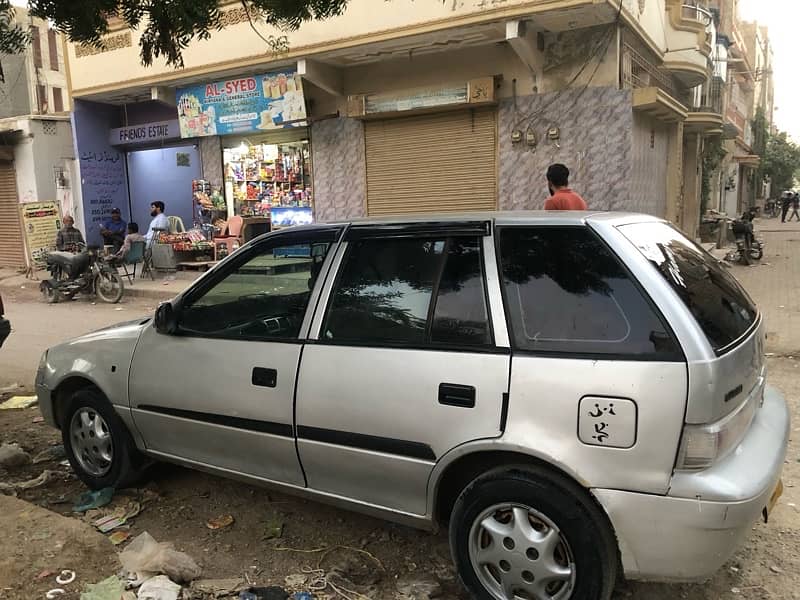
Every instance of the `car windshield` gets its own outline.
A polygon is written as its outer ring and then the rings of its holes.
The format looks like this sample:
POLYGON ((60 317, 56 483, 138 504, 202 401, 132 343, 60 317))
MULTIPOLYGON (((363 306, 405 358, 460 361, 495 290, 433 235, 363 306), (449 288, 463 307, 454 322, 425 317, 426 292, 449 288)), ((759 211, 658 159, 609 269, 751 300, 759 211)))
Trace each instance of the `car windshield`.
POLYGON ((643 253, 675 291, 691 312, 717 354, 723 354, 748 331, 757 319, 757 310, 752 300, 733 276, 726 271, 714 257, 666 223, 650 222, 620 226, 620 231, 643 253))

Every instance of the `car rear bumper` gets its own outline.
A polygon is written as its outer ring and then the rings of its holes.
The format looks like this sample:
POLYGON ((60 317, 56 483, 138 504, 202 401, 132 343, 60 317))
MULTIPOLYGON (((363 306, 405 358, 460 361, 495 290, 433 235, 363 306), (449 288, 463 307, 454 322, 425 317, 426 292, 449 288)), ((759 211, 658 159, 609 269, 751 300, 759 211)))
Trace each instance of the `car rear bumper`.
POLYGON ((780 478, 790 432, 790 415, 783 396, 774 388, 766 388, 764 402, 745 438, 737 449, 717 465, 699 473, 676 473, 668 497, 615 490, 597 489, 593 493, 609 515, 617 536, 626 577, 632 579, 686 581, 707 579, 726 562, 747 538, 754 523, 780 492, 780 478), (684 497, 674 497, 677 491, 684 497))
POLYGON ((9 335, 11 331, 11 324, 9 320, 0 316, 0 348, 6 339, 9 335))

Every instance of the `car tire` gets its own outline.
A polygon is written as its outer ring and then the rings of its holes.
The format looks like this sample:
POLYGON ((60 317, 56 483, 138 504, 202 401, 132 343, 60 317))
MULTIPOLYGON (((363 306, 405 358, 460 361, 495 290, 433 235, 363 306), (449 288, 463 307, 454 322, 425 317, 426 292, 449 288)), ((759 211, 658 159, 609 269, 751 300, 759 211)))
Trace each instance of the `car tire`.
POLYGON ((552 598, 556 600, 609 600, 613 591, 619 563, 616 540, 606 515, 585 490, 573 482, 545 468, 524 466, 492 471, 475 480, 463 490, 455 504, 450 521, 450 543, 452 553, 461 582, 474 598, 482 600, 513 600, 516 589, 523 598, 552 598))
POLYGON ((109 401, 97 389, 88 388, 77 391, 70 397, 61 427, 63 444, 70 464, 78 477, 91 489, 96 490, 109 487, 122 488, 132 485, 138 481, 141 475, 145 461, 136 448, 129 431, 109 401))

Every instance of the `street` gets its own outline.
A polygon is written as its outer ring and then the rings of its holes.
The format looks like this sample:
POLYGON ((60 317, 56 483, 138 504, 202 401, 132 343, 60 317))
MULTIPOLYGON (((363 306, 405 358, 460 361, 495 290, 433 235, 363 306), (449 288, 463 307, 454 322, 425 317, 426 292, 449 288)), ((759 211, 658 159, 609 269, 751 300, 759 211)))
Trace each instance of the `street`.
MULTIPOLYGON (((141 501, 142 511, 132 522, 131 535, 146 531, 160 541, 171 541, 202 564, 205 578, 243 578, 261 584, 283 584, 287 576, 309 576, 316 569, 344 574, 345 580, 368 598, 394 598, 397 581, 431 582, 441 587, 442 598, 462 598, 451 564, 446 533, 432 535, 259 488, 168 465, 152 467, 141 487, 120 495, 120 502, 141 501), (209 518, 233 516, 233 524, 212 531, 207 525, 209 518)), ((675 599, 794 599, 800 582, 800 493, 796 485, 800 478, 798 439, 792 440, 784 471, 785 493, 768 524, 755 523, 750 541, 709 583, 680 585, 619 583, 614 599, 660 600, 675 599)), ((0 387, 18 383, 30 389, 38 358, 46 347, 80 333, 153 312, 154 301, 135 299, 114 307, 85 300, 47 306, 26 285, 26 289, 1 289, 15 331, 0 352, 0 387)), ((800 397, 799 362, 792 352, 800 348, 800 307, 790 301, 800 290, 793 254, 800 250, 800 230, 780 230, 777 222, 764 221, 767 252, 761 266, 731 267, 759 303, 769 322, 770 382, 783 390, 797 415, 800 397)), ((60 474, 45 485, 21 492, 18 497, 70 517, 71 503, 84 490, 81 484, 54 460, 13 472, 14 480, 37 477, 44 467, 60 474)), ((0 441, 18 443, 32 455, 59 441, 59 434, 34 421, 36 409, 0 412, 0 441)), ((10 581, 0 568, 0 588, 5 586, 8 598, 30 598, 31 589, 46 591, 48 583, 18 580, 31 570, 10 581)), ((15 563, 45 564, 34 542, 28 551, 11 541, 0 540, 0 556, 16 555, 15 563)), ((104 561, 78 554, 85 567, 80 576, 98 579, 116 572, 115 559, 104 561)), ((0 471, 0 481, 13 476, 0 471)))

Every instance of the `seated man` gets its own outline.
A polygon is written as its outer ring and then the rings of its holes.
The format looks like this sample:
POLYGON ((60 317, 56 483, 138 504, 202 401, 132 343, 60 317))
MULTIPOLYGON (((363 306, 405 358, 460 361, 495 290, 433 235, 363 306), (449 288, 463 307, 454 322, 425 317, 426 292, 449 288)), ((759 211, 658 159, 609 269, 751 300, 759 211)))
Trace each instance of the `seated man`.
POLYGON ((121 212, 119 208, 112 208, 110 218, 104 219, 101 225, 100 230, 105 245, 109 245, 113 246, 113 251, 118 252, 123 243, 126 230, 126 223, 121 217, 121 212))
POLYGON ((127 227, 128 234, 126 235, 119 251, 113 257, 117 259, 124 259, 125 257, 130 251, 132 243, 137 242, 146 242, 146 238, 139 233, 139 228, 137 223, 131 222, 127 227))
POLYGON ((63 227, 57 232, 56 246, 58 251, 76 252, 82 249, 80 245, 86 246, 82 234, 78 229, 74 227, 74 218, 66 214, 62 221, 63 227))

